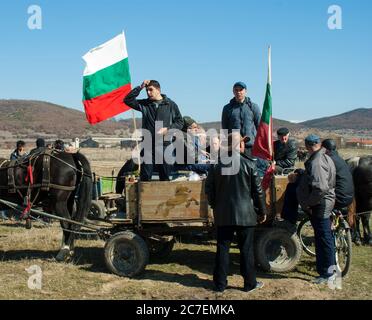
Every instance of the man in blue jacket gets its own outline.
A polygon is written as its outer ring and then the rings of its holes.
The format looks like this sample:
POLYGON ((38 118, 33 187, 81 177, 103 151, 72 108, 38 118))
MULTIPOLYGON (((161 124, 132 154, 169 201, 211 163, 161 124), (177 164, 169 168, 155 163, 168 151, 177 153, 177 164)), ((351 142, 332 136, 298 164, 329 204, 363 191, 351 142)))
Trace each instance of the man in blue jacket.
POLYGON ((229 134, 235 129, 239 129, 242 137, 247 137, 249 138, 245 145, 245 149, 244 153, 247 155, 251 155, 252 149, 261 117, 261 113, 257 104, 253 103, 247 95, 247 87, 245 83, 241 82, 234 83, 233 90, 234 98, 223 108, 222 117, 222 129, 227 129, 229 134))

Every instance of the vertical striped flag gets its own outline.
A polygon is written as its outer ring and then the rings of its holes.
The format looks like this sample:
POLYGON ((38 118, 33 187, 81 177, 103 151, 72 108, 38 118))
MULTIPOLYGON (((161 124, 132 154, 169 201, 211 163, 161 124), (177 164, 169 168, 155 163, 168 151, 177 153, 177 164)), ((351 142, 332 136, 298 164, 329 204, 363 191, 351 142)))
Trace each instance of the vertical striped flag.
MULTIPOLYGON (((273 161, 273 142, 272 138, 273 134, 272 108, 271 85, 271 48, 269 45, 268 64, 268 76, 265 99, 263 107, 261 119, 255 141, 253 147, 252 151, 252 155, 269 161, 273 161)), ((262 186, 265 191, 268 188, 271 180, 274 173, 274 169, 273 165, 270 165, 267 170, 262 181, 262 186)))
POLYGON ((252 155, 259 157, 266 160, 273 160, 273 148, 272 133, 273 129, 272 116, 272 108, 271 85, 271 47, 269 47, 268 72, 268 77, 266 91, 265 99, 263 107, 261 119, 255 141, 253 147, 252 151, 252 155))

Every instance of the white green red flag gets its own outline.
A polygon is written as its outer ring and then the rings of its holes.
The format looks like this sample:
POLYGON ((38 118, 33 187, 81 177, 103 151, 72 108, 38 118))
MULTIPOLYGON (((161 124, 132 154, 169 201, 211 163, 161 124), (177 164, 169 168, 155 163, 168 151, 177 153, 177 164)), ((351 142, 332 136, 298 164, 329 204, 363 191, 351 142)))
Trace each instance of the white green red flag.
POLYGON ((90 124, 95 124, 117 115, 131 109, 122 102, 124 98, 131 90, 131 79, 129 69, 128 56, 124 32, 107 42, 91 50, 82 57, 86 63, 83 80, 83 102, 87 119, 90 124))
POLYGON ((273 160, 273 144, 272 135, 273 131, 272 112, 271 84, 271 49, 269 46, 269 55, 268 78, 265 99, 263 107, 261 119, 253 147, 252 151, 252 155, 266 160, 273 160))
MULTIPOLYGON (((272 161, 273 159, 273 142, 272 138, 273 134, 272 109, 271 84, 271 47, 269 47, 268 72, 268 78, 265 99, 261 119, 252 151, 252 155, 260 158, 265 160, 272 161)), ((274 167, 271 163, 266 171, 262 181, 262 186, 265 191, 270 185, 270 183, 274 174, 274 167)))

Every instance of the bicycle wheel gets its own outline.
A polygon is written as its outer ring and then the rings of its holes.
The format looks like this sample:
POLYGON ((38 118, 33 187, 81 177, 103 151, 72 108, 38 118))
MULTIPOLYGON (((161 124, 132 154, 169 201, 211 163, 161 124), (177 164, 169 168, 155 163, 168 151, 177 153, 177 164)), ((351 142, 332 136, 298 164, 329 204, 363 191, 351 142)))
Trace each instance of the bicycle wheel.
POLYGON ((352 241, 351 232, 349 228, 345 228, 345 226, 341 223, 339 227, 336 230, 334 234, 335 238, 336 256, 336 263, 343 278, 347 274, 350 268, 352 255, 352 241))
POLYGON ((309 255, 312 256, 316 256, 315 249, 315 240, 314 231, 310 221, 309 217, 305 217, 299 224, 297 230, 297 234, 299 238, 304 251, 309 255))

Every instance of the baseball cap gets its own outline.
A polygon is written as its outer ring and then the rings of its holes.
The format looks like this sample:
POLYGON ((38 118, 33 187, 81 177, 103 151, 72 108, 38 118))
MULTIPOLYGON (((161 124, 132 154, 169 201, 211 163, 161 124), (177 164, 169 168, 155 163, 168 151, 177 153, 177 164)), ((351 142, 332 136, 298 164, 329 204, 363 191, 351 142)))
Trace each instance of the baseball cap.
POLYGON ((320 143, 320 137, 318 135, 314 134, 312 134, 308 135, 305 139, 305 144, 308 145, 314 145, 320 143))
POLYGON ((289 133, 289 129, 284 127, 283 128, 279 128, 277 131, 277 135, 283 136, 288 134, 289 133))
POLYGON ((247 89, 247 87, 245 83, 240 81, 238 82, 236 82, 233 87, 234 88, 239 86, 243 88, 243 89, 247 89))

